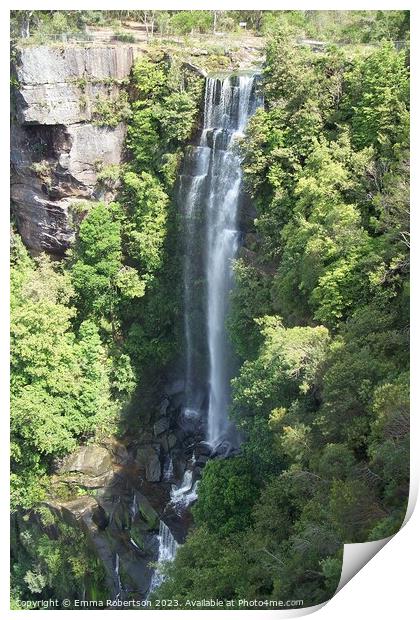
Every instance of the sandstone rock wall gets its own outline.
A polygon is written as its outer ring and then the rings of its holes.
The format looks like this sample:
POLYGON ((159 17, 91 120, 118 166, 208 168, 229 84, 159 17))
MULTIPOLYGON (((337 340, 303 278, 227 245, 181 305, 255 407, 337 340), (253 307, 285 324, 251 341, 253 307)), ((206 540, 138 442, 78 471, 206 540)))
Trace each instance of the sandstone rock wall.
POLYGON ((133 50, 130 46, 81 47, 56 47, 40 46, 18 49, 16 68, 18 86, 15 93, 15 121, 12 126, 11 141, 11 158, 12 166, 11 195, 16 222, 25 244, 34 253, 45 251, 60 255, 68 248, 73 239, 72 216, 72 205, 81 201, 113 198, 97 182, 98 170, 104 165, 121 163, 126 127, 121 123, 115 127, 100 126, 95 120, 94 112, 98 98, 116 100, 130 73, 133 62, 133 50))

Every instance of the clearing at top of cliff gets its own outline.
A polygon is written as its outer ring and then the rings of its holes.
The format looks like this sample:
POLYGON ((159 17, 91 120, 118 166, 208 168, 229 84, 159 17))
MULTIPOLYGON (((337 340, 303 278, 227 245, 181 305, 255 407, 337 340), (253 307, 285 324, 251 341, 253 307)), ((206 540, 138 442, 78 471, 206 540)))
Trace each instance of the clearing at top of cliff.
POLYGON ((131 44, 138 54, 150 47, 157 46, 172 51, 178 48, 194 56, 230 56, 230 62, 238 64, 245 62, 248 54, 261 53, 265 44, 264 36, 270 28, 272 13, 268 11, 163 11, 144 10, 146 11, 69 11, 65 13, 57 11, 34 11, 30 12, 12 11, 11 18, 11 39, 20 46, 28 46, 44 44, 55 45, 71 44, 88 46, 131 44))

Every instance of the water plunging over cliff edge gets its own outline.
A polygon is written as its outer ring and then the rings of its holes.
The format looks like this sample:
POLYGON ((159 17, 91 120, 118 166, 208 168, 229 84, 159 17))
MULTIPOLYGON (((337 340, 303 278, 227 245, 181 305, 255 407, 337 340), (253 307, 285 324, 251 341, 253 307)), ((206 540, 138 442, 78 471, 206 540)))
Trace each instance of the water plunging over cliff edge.
POLYGON ((184 218, 184 324, 186 349, 185 356, 185 396, 184 417, 189 418, 207 418, 206 439, 214 448, 226 439, 232 441, 235 433, 228 419, 228 409, 230 401, 230 380, 233 374, 234 362, 225 324, 229 302, 229 293, 233 283, 232 262, 238 251, 240 236, 237 222, 241 191, 241 160, 235 148, 235 141, 241 137, 249 118, 262 103, 257 91, 258 75, 242 75, 222 78, 207 78, 203 126, 198 144, 187 149, 183 172, 180 179, 180 202, 184 218))

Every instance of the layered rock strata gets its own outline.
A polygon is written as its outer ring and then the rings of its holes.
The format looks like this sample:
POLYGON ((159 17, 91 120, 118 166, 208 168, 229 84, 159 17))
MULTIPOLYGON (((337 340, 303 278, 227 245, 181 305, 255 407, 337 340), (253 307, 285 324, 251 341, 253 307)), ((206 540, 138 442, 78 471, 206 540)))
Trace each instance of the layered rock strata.
POLYGON ((113 190, 98 184, 98 173, 107 165, 121 163, 126 128, 122 122, 113 127, 106 126, 98 113, 98 104, 117 102, 128 79, 133 62, 133 50, 130 46, 85 47, 58 47, 41 46, 18 49, 15 69, 16 85, 14 96, 14 118, 11 135, 11 160, 12 164, 11 193, 13 211, 19 231, 27 247, 34 253, 45 251, 62 256, 73 240, 72 218, 78 213, 77 205, 86 200, 111 199, 113 190))

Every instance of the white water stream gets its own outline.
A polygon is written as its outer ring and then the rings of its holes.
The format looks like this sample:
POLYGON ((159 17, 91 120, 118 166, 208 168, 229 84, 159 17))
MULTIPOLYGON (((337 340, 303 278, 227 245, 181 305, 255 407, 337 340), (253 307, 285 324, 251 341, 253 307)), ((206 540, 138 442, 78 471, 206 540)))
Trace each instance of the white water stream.
POLYGON ((195 417, 202 414, 202 393, 200 382, 206 384, 208 392, 207 440, 214 447, 223 440, 229 428, 228 411, 230 400, 230 381, 232 374, 232 354, 225 324, 229 302, 229 293, 233 284, 232 264, 239 247, 238 211, 242 178, 240 158, 235 148, 236 140, 242 137, 248 120, 261 102, 255 91, 255 75, 242 75, 223 78, 208 78, 206 82, 204 124, 198 146, 190 148, 181 181, 183 187, 185 223, 184 300, 185 309, 184 318, 186 349, 186 401, 184 412, 185 417, 195 417), (205 366, 205 381, 200 376, 205 366), (204 278, 205 285, 199 285, 204 278))

